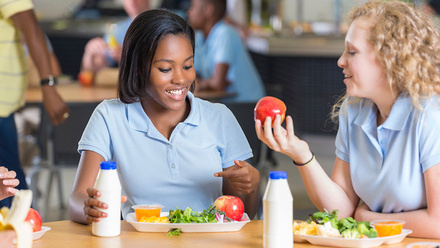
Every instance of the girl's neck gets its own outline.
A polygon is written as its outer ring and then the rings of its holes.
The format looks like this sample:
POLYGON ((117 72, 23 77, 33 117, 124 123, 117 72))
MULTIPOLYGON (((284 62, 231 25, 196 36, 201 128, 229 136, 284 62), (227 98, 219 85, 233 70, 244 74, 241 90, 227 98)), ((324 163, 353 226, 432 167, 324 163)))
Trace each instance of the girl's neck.
POLYGON ((174 129, 179 123, 184 121, 188 116, 190 112, 190 105, 189 100, 190 99, 186 98, 185 107, 181 109, 177 110, 170 110, 165 108, 161 105, 154 101, 149 101, 152 99, 144 99, 141 103, 143 108, 145 112, 156 128, 163 136, 169 140, 171 136, 171 134, 174 129))
POLYGON ((393 106, 397 98, 394 98, 396 99, 390 97, 384 100, 376 101, 375 102, 377 109, 377 126, 379 126, 384 123, 389 116, 393 106))
POLYGON ((392 90, 388 90, 379 95, 374 99, 372 99, 375 104, 376 104, 377 110, 377 126, 379 126, 385 122, 389 116, 395 102, 399 96, 400 95, 400 91, 395 88, 390 89, 392 90))

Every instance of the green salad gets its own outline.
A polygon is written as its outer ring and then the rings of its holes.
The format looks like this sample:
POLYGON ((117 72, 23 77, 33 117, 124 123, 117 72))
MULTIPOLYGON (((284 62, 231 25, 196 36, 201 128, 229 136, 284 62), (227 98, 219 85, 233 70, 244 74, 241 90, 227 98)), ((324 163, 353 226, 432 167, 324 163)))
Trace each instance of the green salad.
POLYGON ((325 208, 324 211, 315 213, 311 215, 307 221, 309 223, 314 222, 318 224, 323 224, 330 221, 332 227, 338 230, 341 235, 345 238, 351 239, 360 238, 374 238, 378 236, 375 228, 371 226, 369 222, 359 222, 350 217, 339 219, 337 215, 338 210, 333 210, 330 214, 325 208))
MULTIPOLYGON (((229 222, 233 220, 227 217, 225 213, 215 208, 211 205, 208 209, 201 211, 203 212, 194 211, 189 207, 183 210, 176 208, 176 210, 170 210, 167 218, 169 219, 170 223, 216 223, 229 222)), ((180 229, 171 229, 167 236, 176 236, 180 235, 180 229)))

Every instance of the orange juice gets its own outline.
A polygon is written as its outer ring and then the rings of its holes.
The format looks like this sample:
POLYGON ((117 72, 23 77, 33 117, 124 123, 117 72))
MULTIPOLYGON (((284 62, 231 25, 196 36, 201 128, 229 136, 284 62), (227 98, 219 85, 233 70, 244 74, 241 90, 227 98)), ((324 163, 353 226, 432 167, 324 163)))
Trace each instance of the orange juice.
POLYGON ((136 205, 131 207, 135 210, 135 212, 137 221, 140 221, 142 218, 147 217, 155 216, 156 217, 160 217, 161 209, 164 207, 161 205, 155 204, 153 205, 136 205))
POLYGON ((372 226, 373 224, 378 233, 378 237, 382 237, 396 235, 401 234, 401 231, 405 222, 403 221, 391 220, 393 221, 375 221, 371 222, 372 226))

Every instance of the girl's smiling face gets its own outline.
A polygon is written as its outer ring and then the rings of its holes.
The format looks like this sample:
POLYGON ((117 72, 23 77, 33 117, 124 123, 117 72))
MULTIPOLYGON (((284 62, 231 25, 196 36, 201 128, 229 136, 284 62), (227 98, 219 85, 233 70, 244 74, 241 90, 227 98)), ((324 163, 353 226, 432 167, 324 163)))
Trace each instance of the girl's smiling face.
POLYGON ((345 40, 345 51, 339 59, 338 62, 338 66, 342 68, 345 77, 344 82, 346 85, 348 95, 362 98, 368 98, 374 101, 387 96, 391 91, 390 87, 387 82, 384 69, 377 60, 376 54, 377 54, 373 46, 369 41, 371 23, 371 19, 360 18, 353 21, 347 33, 345 40))
POLYGON ((189 89, 196 78, 196 74, 194 68, 194 61, 193 48, 189 39, 183 34, 177 35, 168 35, 163 37, 159 42, 154 56, 152 60, 150 76, 146 86, 147 94, 147 100, 153 107, 158 105, 165 109, 174 111, 181 110, 185 110, 186 104, 185 100, 189 89))

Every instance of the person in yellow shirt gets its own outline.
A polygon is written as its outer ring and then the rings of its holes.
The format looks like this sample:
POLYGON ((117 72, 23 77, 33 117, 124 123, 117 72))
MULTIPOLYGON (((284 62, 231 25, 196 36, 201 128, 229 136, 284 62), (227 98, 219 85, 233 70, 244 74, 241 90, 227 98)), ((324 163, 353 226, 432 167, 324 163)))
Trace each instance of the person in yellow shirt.
MULTIPOLYGON (((21 42, 21 35, 29 49, 30 54, 37 67, 41 80, 41 86, 44 106, 53 124, 56 125, 63 122, 68 116, 69 111, 67 106, 54 87, 56 80, 51 74, 51 65, 45 39, 43 32, 39 26, 33 10, 33 5, 31 0, 0 0, 0 49, 0 161, 0 165, 16 172, 20 183, 16 189, 23 189, 27 188, 25 176, 20 164, 18 153, 17 133, 14 118, 14 113, 25 104, 25 100, 24 96, 28 81, 27 74, 27 66, 24 49, 21 42)), ((12 201, 11 196, 0 202, 0 206, 10 206, 12 201)))

